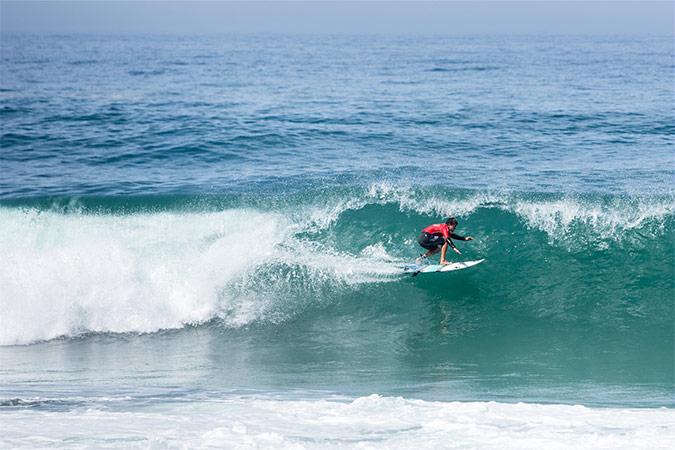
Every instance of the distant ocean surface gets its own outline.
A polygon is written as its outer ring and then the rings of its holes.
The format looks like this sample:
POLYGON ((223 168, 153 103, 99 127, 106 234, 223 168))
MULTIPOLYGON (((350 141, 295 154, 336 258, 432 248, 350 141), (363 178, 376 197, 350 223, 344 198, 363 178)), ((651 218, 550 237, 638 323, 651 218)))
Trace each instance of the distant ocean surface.
POLYGON ((481 37, 285 36, 270 35, 174 36, 1 35, 0 84, 0 448, 565 448, 668 448, 675 439, 675 136, 674 45, 672 37, 485 36, 481 37), (423 228, 453 215, 459 220, 458 233, 476 240, 456 243, 463 255, 448 254, 454 262, 486 258, 482 264, 462 271, 411 277, 400 270, 422 252, 416 237, 423 228))

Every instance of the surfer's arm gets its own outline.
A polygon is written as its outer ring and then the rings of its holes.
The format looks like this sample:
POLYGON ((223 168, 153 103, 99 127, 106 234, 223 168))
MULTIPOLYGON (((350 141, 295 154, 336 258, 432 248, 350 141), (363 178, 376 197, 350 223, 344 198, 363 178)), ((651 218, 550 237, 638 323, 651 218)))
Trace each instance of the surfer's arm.
MULTIPOLYGON (((452 237, 450 238, 466 241, 473 240, 473 238, 471 236, 465 237, 460 236, 453 233, 450 233, 449 237, 452 237)), ((453 246, 454 248, 454 245, 453 246)))
POLYGON ((442 247, 441 252, 441 264, 451 264, 451 263, 445 260, 445 256, 448 246, 451 246, 456 253, 461 254, 461 252, 456 248, 454 244, 450 238, 447 238, 445 243, 442 247))
MULTIPOLYGON (((444 265, 450 264, 450 262, 446 261, 445 257, 448 246, 449 240, 446 240, 446 241, 441 248, 441 254, 440 263, 444 265)), ((453 247, 454 249, 454 244, 453 247)))

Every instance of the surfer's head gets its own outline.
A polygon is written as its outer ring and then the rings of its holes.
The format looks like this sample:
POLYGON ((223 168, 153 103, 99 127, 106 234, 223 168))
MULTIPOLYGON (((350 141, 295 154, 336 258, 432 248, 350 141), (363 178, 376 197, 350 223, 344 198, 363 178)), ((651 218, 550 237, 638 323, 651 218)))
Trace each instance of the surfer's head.
POLYGON ((453 217, 451 217, 446 220, 446 225, 454 231, 454 230, 458 224, 458 221, 453 217))

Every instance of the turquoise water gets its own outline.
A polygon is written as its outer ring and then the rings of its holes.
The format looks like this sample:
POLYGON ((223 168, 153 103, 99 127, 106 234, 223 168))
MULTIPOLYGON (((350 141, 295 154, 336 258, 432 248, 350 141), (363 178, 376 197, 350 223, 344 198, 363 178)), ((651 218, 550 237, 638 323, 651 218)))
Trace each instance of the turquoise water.
MULTIPOLYGON (((522 442, 521 429, 503 417, 530 424, 538 415, 565 416, 572 404, 584 405, 570 435, 553 420, 539 424, 571 446, 592 446, 575 438, 594 434, 612 444, 613 408, 647 427, 643 444, 656 449, 673 426, 652 418, 674 405, 675 204, 673 190, 673 41, 663 38, 520 37, 432 38, 241 36, 167 37, 2 36, 0 227, 0 413, 6 417, 8 446, 40 446, 30 423, 39 414, 54 445, 220 445, 246 438, 263 447, 347 445, 373 436, 356 423, 325 436, 310 418, 378 414, 393 427, 380 430, 376 441, 397 449, 423 437, 436 446, 424 423, 408 423, 410 412, 461 416, 522 442), (415 240, 424 226, 457 216, 459 233, 476 240, 456 243, 462 254, 449 257, 457 262, 486 258, 479 266, 456 272, 409 277, 399 271, 421 252, 415 240), (76 429, 94 412, 119 425, 103 431, 100 440, 58 440, 65 419, 76 429), (160 431, 168 417, 189 418, 196 424, 180 437, 160 431), (297 407, 297 417, 276 427, 277 442, 262 433, 282 413, 297 407), (201 416, 212 409, 228 420, 201 416), (550 405, 551 410, 531 411, 538 404, 550 405)), ((625 445, 634 446, 632 426, 618 424, 625 445)))

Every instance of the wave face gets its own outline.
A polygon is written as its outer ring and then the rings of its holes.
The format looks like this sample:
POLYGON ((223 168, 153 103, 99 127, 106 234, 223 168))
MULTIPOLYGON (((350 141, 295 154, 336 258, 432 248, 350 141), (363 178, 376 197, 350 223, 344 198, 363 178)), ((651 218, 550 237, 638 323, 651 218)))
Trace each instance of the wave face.
POLYGON ((447 344, 450 336, 476 349, 483 344, 467 339, 481 332, 521 341, 536 333, 541 341, 584 352, 599 344, 622 354, 648 347, 650 357, 664 358, 658 369, 672 360, 674 211, 672 198, 636 198, 503 193, 488 194, 438 189, 411 189, 379 184, 368 187, 317 191, 285 197, 179 197, 34 200, 0 208, 2 266, 0 270, 0 345, 13 345, 97 333, 146 333, 192 326, 238 329, 293 326, 305 322, 331 327, 337 316, 363 321, 374 320, 392 332, 415 319, 413 305, 443 309, 444 318, 432 326, 438 334, 427 336, 431 349, 447 344), (452 214, 461 221, 457 233, 474 236, 475 241, 456 243, 464 255, 451 255, 454 260, 487 259, 480 267, 447 275, 403 276, 398 266, 411 262, 419 252, 415 239, 422 228, 452 214))

